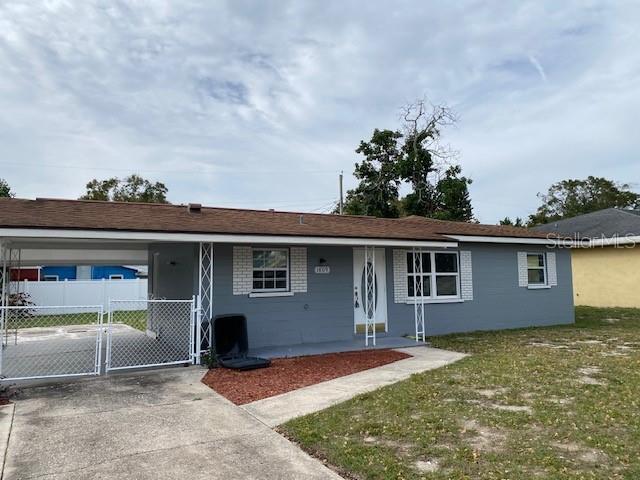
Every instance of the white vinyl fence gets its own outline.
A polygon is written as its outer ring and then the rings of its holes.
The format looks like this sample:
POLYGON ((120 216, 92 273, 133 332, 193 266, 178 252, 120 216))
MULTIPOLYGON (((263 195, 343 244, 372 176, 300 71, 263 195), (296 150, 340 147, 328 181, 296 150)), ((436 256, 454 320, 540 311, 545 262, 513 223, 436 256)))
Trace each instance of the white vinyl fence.
POLYGON ((109 310, 109 299, 148 300, 147 279, 123 279, 121 280, 84 280, 62 281, 21 281, 18 286, 13 282, 14 291, 24 292, 29 295, 29 300, 37 306, 55 305, 59 306, 102 305, 105 311, 109 310))

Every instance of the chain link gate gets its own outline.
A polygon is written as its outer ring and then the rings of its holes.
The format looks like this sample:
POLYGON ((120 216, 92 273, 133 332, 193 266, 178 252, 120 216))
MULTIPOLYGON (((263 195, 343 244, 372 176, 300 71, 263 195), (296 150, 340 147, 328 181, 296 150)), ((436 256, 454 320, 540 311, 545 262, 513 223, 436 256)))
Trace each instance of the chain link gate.
POLYGON ((29 306, 8 306, 0 307, 0 320, 2 336, 0 362, 0 380, 19 380, 94 375, 100 375, 103 306, 29 306))
POLYGON ((194 335, 197 313, 195 297, 190 300, 110 300, 107 327, 106 372, 117 370, 191 363, 194 361, 195 343, 194 335))

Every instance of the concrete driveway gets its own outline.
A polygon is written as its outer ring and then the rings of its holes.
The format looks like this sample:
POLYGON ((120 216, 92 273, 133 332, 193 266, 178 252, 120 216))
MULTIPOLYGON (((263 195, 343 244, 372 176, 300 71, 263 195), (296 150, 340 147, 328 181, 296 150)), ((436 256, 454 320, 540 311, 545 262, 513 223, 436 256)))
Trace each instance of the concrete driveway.
POLYGON ((204 369, 181 368, 133 375, 113 376, 54 386, 25 389, 16 402, 4 469, 4 479, 25 479, 38 477, 57 479, 268 479, 336 479, 340 477, 247 413, 221 397, 200 382, 204 369))

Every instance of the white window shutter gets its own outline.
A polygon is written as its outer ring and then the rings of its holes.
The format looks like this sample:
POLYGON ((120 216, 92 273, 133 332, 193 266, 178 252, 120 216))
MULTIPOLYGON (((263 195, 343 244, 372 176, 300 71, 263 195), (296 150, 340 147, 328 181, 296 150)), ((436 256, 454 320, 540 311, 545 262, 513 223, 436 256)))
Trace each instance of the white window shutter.
POLYGON ((460 251, 460 273, 461 295, 462 300, 467 301, 473 300, 473 291, 472 268, 472 255, 471 251, 460 251))
POLYGON ((408 300, 408 283, 407 260, 407 251, 405 250, 393 249, 393 269, 394 291, 394 303, 406 303, 408 300))
POLYGON ((303 293, 307 292, 307 272, 308 268, 307 259, 307 247, 291 247, 290 252, 290 261, 291 269, 290 273, 291 291, 297 293, 303 293))
POLYGON ((233 294, 238 295, 249 294, 252 290, 252 285, 253 265, 252 250, 250 246, 233 246, 233 294))
POLYGON ((556 252, 547 252, 546 256, 548 281, 549 286, 557 286, 557 279, 556 256, 556 252))
POLYGON ((518 268, 518 279, 520 287, 528 287, 528 273, 527 256, 527 252, 517 252, 518 268))

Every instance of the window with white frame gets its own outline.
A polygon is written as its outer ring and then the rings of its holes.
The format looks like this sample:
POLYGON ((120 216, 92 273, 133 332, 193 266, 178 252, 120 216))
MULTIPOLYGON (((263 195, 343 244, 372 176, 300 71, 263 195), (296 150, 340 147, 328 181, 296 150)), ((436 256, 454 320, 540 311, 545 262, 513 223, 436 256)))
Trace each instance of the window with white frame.
POLYGON ((123 280, 124 278, 125 277, 121 274, 111 274, 110 276, 109 274, 109 279, 112 280, 123 280))
POLYGON ((59 281, 59 276, 57 275, 44 275, 43 277, 43 281, 59 281))
POLYGON ((252 249, 253 264, 252 289, 254 292, 277 291, 287 291, 289 288, 289 253, 288 249, 252 249))
POLYGON ((408 298, 416 298, 416 291, 420 291, 420 285, 422 285, 422 298, 436 299, 459 298, 459 261, 457 252, 422 252, 421 257, 414 259, 413 252, 407 252, 408 294, 408 298), (422 264, 422 274, 419 273, 419 269, 413 260, 421 260, 422 264))
POLYGON ((527 263, 528 285, 546 285, 547 281, 546 268, 546 259, 544 253, 527 253, 527 263))

